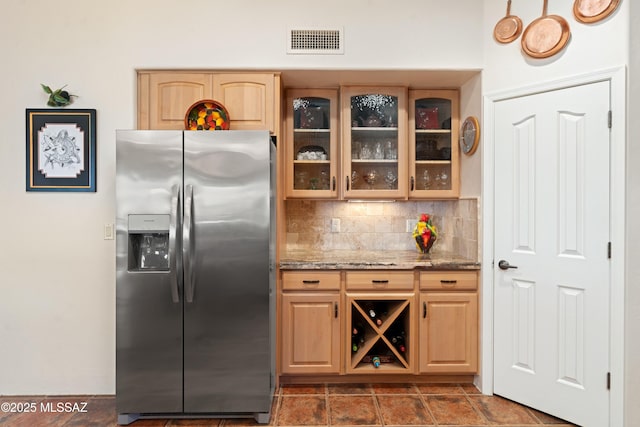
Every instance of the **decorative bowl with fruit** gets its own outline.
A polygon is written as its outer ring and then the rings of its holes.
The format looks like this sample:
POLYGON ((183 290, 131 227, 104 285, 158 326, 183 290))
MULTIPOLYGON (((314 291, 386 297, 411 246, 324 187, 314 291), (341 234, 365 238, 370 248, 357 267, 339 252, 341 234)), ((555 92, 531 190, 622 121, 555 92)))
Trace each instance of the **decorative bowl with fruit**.
POLYGON ((229 114, 225 107, 219 102, 212 100, 202 100, 193 104, 187 111, 185 118, 185 130, 229 130, 229 114))

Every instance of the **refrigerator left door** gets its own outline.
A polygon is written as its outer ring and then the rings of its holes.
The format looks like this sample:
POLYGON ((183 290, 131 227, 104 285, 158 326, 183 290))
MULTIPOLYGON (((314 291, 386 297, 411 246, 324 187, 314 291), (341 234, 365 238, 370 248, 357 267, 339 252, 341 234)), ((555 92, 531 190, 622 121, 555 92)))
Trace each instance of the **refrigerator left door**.
POLYGON ((182 271, 180 265, 180 234, 182 183, 182 157, 183 137, 180 131, 118 131, 116 141, 116 385, 116 405, 120 420, 143 413, 162 413, 181 412, 183 408, 182 386, 183 350, 182 271))

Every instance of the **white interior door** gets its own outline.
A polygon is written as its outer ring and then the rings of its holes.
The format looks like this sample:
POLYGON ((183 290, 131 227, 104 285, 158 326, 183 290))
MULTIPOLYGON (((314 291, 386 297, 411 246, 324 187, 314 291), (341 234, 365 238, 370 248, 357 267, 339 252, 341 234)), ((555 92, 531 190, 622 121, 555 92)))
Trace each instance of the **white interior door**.
POLYGON ((610 233, 609 183, 610 135, 608 120, 610 93, 609 82, 603 81, 500 101, 495 103, 495 145, 494 388, 494 393, 582 426, 604 427, 608 425, 609 411, 608 373, 609 369, 609 298, 610 264, 608 245, 610 233))

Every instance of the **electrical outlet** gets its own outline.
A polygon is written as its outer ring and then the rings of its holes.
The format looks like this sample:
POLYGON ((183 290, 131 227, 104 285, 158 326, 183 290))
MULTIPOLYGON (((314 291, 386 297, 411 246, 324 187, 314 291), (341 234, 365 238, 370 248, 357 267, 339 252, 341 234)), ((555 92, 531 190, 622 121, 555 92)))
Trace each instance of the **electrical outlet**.
POLYGON ((104 236, 104 240, 113 240, 114 238, 114 224, 108 223, 104 225, 104 231, 103 229, 104 236))
POLYGON ((417 220, 411 219, 407 219, 406 222, 406 232, 413 232, 414 229, 417 223, 417 220))
POLYGON ((331 221, 331 232, 334 233, 339 233, 340 231, 340 219, 338 218, 332 218, 331 221))

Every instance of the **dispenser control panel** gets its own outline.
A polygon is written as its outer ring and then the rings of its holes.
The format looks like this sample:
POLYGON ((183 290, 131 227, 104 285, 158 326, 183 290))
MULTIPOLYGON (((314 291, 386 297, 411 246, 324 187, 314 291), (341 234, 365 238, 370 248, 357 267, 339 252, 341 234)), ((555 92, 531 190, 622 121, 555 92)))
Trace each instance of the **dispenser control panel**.
POLYGON ((128 216, 128 261, 129 271, 169 271, 169 238, 170 216, 163 214, 139 214, 128 216))

